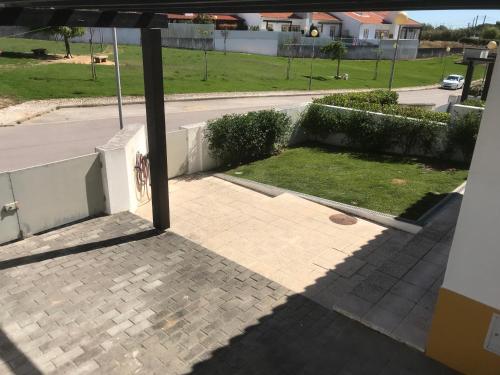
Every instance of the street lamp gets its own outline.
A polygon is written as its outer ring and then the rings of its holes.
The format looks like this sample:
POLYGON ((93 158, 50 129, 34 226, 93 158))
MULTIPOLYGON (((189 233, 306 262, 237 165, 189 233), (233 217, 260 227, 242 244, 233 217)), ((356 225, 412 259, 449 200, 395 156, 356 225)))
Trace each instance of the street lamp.
POLYGON ((310 68, 309 85, 309 90, 311 90, 312 82, 313 62, 314 57, 315 53, 315 41, 319 34, 318 30, 315 28, 310 31, 310 35, 313 39, 312 52, 310 68))
POLYGON ((446 53, 442 56, 443 68, 442 72, 441 81, 445 80, 444 79, 446 65, 446 61, 445 56, 446 58, 449 54, 451 50, 450 46, 446 47, 446 53))
POLYGON ((498 46, 496 41, 490 41, 487 45, 487 49, 491 51, 496 50, 498 46))
POLYGON ((396 42, 394 46, 394 54, 393 56, 391 70, 389 84, 389 90, 393 89, 392 88, 394 76, 394 72, 396 59, 398 50, 401 33, 401 25, 407 24, 408 22, 408 17, 406 13, 404 12, 399 12, 395 17, 393 21, 393 24, 398 25, 398 34, 396 42))

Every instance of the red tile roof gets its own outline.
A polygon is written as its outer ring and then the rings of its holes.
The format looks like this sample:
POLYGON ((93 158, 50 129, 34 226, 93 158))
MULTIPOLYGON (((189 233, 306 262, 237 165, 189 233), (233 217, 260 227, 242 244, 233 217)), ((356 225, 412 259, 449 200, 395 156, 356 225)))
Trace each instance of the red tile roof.
POLYGON ((223 14, 210 14, 215 20, 222 21, 239 21, 240 19, 240 18, 235 16, 223 14))
POLYGON ((293 12, 277 12, 275 13, 260 13, 260 14, 262 18, 271 19, 283 19, 296 18, 300 18, 296 16, 295 17, 293 12))
POLYGON ((184 14, 169 13, 165 14, 167 15, 168 19, 185 20, 191 20, 195 17, 194 16, 193 14, 188 15, 184 14))
POLYGON ((318 21, 332 21, 341 22, 341 20, 334 16, 328 13, 324 12, 313 12, 312 17, 313 20, 318 21))
MULTIPOLYGON (((386 11, 379 11, 377 12, 345 12, 344 14, 364 24, 386 24, 391 23, 384 20, 390 13, 386 11)), ((408 19, 407 25, 420 25, 419 23, 412 19, 408 19)))

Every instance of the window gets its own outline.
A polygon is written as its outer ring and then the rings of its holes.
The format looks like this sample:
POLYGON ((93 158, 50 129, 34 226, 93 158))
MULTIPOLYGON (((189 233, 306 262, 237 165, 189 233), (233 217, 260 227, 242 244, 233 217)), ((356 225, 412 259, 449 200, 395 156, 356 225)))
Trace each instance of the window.
POLYGON ((369 29, 364 29, 363 32, 363 39, 368 39, 369 33, 369 29))
POLYGON ((290 27, 290 31, 295 32, 300 32, 300 25, 291 25, 290 27))
POLYGON ((281 25, 281 31, 284 32, 288 32, 290 29, 290 25, 286 24, 282 24, 284 25, 281 25))
POLYGON ((330 32, 329 34, 331 38, 335 38, 337 33, 337 27, 333 25, 331 25, 330 28, 330 32))
POLYGON ((387 30, 376 30, 375 33, 375 39, 387 39, 389 36, 389 31, 387 30))

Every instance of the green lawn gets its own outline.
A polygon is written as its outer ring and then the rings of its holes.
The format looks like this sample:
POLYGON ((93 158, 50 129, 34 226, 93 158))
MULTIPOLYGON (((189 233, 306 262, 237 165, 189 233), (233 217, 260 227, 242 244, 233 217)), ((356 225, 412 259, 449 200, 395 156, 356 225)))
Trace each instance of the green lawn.
POLYGON ((416 220, 446 195, 466 180, 468 172, 463 166, 414 158, 385 155, 350 152, 337 148, 330 148, 314 145, 287 149, 279 155, 238 167, 227 172, 231 175, 336 201, 398 216, 407 219, 416 220))
MULTIPOLYGON (((303 90, 307 89, 310 64, 310 59, 295 59, 292 64, 292 76, 290 80, 285 79, 287 58, 272 57, 235 53, 210 52, 208 57, 209 75, 208 81, 202 81, 203 69, 203 53, 199 51, 165 48, 163 53, 164 67, 164 83, 166 93, 220 92, 237 91, 263 91, 296 89, 303 90)), ((0 57, 0 95, 19 100, 76 97, 115 96, 114 68, 110 66, 97 66, 98 81, 91 81, 90 66, 71 64, 41 64, 39 60, 27 58, 0 57)), ((343 61, 342 72, 348 72, 351 78, 347 81, 333 79, 336 64, 330 60, 318 60, 314 61, 313 82, 313 89, 362 88, 374 88, 387 87, 389 77, 390 61, 381 61, 378 80, 372 80, 375 61, 343 61)), ((442 59, 433 59, 413 61, 399 61, 396 66, 395 87, 413 86, 434 84, 439 81, 442 71, 442 59)), ((125 95, 143 95, 142 60, 140 46, 119 46, 123 91, 125 95)), ((34 48, 46 48, 49 53, 64 53, 63 42, 24 39, 0 38, 0 50, 8 52, 29 52, 34 48)), ((457 56, 447 57, 447 73, 465 73, 466 66, 453 64, 457 56)), ((89 54, 89 45, 72 43, 73 55, 89 54)), ((106 53, 112 56, 111 49, 109 45, 103 47, 106 53)), ((477 69, 477 76, 482 76, 481 69, 477 69)), ((100 48, 97 44, 96 49, 100 54, 100 48)))

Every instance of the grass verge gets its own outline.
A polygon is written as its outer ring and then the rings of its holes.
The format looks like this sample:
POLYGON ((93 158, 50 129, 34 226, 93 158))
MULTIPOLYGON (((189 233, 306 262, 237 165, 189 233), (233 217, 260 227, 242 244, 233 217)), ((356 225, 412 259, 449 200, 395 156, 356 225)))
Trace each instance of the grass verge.
MULTIPOLYGON (((208 81, 202 81, 204 65, 202 51, 163 48, 164 79, 165 93, 191 93, 214 92, 293 90, 307 90, 309 78, 310 59, 293 59, 290 80, 285 79, 287 58, 236 53, 208 52, 208 81)), ((21 100, 82 97, 115 96, 114 66, 97 66, 97 81, 91 80, 91 69, 89 65, 48 63, 28 57, 0 57, 0 96, 21 100)), ((391 61, 380 61, 378 80, 373 80, 375 62, 367 60, 347 60, 342 62, 341 71, 349 74, 349 80, 334 80, 336 64, 332 61, 325 59, 316 59, 313 66, 312 89, 386 88, 388 84, 391 61)), ((403 87, 435 84, 439 82, 443 68, 443 59, 431 59, 397 62, 394 87, 403 87)), ((143 95, 142 57, 140 46, 119 46, 123 91, 124 95, 143 95)), ((1 50, 7 52, 21 52, 28 53, 35 48, 46 48, 49 54, 65 52, 63 41, 49 41, 25 39, 0 38, 1 50)), ((464 74, 466 66, 453 64, 457 56, 446 57, 446 73, 464 74)), ((72 51, 74 55, 89 55, 89 44, 72 43, 72 51)), ((95 47, 96 53, 104 53, 112 57, 112 47, 104 44, 102 52, 98 43, 95 47)), ((476 69, 477 77, 482 77, 481 69, 476 69)))

